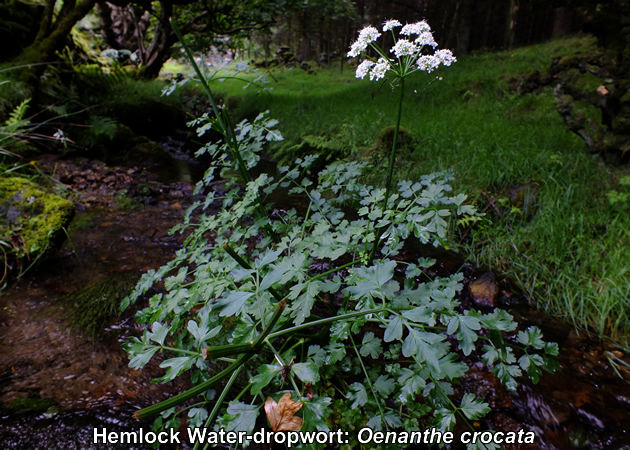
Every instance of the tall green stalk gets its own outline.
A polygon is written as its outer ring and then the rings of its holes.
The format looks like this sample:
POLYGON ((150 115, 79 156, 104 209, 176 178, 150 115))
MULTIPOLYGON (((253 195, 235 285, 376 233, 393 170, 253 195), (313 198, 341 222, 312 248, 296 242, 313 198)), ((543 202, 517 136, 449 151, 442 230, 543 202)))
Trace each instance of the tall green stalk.
MULTIPOLYGON (((394 166, 397 152, 397 145, 401 119, 402 115, 402 109, 404 97, 404 77, 400 77, 400 91, 396 123, 394 133, 392 147, 390 154, 388 171, 386 181, 386 190, 382 208, 383 212, 387 210, 388 202, 390 197, 394 166)), ((374 256, 381 240, 377 235, 374 242, 374 245, 369 255, 368 264, 372 266, 374 256)))
MULTIPOLYGON (((242 181, 246 184, 252 181, 248 168, 242 157, 239 144, 229 112, 224 108, 219 108, 209 86, 208 81, 196 63, 192 52, 186 43, 181 32, 175 22, 171 20, 171 25, 175 33, 183 47, 187 57, 200 81, 205 92, 211 104, 216 120, 214 123, 218 126, 218 130, 224 138, 232 156, 236 162, 237 169, 241 175, 242 181)), ((262 198, 258 195, 257 209, 262 217, 269 217, 263 203, 262 198)), ((269 224, 264 227, 267 232, 274 242, 278 242, 279 238, 269 224)))

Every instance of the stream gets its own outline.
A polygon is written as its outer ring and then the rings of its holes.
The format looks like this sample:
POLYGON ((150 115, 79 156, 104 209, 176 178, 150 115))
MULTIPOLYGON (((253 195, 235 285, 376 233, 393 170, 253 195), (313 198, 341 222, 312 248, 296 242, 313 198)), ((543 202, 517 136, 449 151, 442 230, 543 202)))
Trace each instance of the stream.
MULTIPOLYGON (((69 231, 70 237, 57 253, 0 295, 0 443, 2 448, 73 449, 105 448, 92 443, 94 427, 105 427, 110 431, 150 430, 151 423, 139 423, 131 416, 135 411, 180 392, 187 387, 183 379, 167 384, 152 384, 150 380, 163 372, 155 361, 140 371, 129 369, 127 356, 120 344, 130 335, 142 333, 129 313, 108 324, 96 339, 70 326, 78 306, 67 300, 88 287, 107 288, 110 296, 118 288, 122 296, 144 271, 157 268, 172 258, 184 238, 180 235, 169 235, 170 228, 180 222, 192 198, 193 184, 203 171, 193 163, 181 159, 169 167, 108 167, 102 163, 84 160, 62 161, 51 157, 40 162, 41 170, 55 170, 56 177, 76 191, 77 212, 69 231)), ((515 394, 507 393, 482 363, 477 362, 461 381, 461 387, 475 392, 489 403, 493 410, 478 426, 504 431, 524 429, 537 432, 536 443, 513 448, 565 449, 630 449, 630 375, 619 361, 630 362, 630 354, 577 333, 570 325, 524 306, 524 301, 500 283, 499 302, 517 317, 521 328, 536 324, 543 330, 546 340, 559 342, 562 372, 543 375, 537 386, 523 380, 515 394)), ((466 285, 483 274, 449 253, 440 253, 437 268, 450 273, 463 267, 466 285)), ((113 446, 107 448, 135 448, 128 445, 113 446)))

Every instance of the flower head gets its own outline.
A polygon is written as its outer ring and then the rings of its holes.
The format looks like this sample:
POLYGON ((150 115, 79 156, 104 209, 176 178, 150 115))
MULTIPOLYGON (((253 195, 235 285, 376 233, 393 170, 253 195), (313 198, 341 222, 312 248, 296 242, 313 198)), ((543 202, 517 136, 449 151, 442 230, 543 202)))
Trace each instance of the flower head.
POLYGON ((421 46, 427 45, 431 46, 435 48, 437 44, 433 37, 432 33, 429 31, 424 31, 426 32, 422 32, 419 36, 414 42, 421 46))
POLYGON ((384 78, 385 74, 390 68, 390 63, 384 58, 380 58, 374 66, 370 72, 370 80, 376 80, 384 78))
POLYGON ((441 61, 437 57, 433 55, 423 55, 418 59, 417 64, 419 69, 425 71, 429 73, 436 69, 439 65, 441 61))
POLYGON ((392 30, 394 27, 398 27, 402 26, 400 22, 397 20, 389 20, 384 23, 383 30, 385 32, 389 30, 392 30))
POLYGON ((370 60, 366 60, 359 64, 359 65, 356 70, 356 78, 360 78, 363 79, 368 73, 370 68, 376 64, 372 61, 370 60))
POLYGON ((347 55, 349 57, 356 57, 367 48, 368 44, 375 41, 381 34, 375 27, 369 26, 361 30, 359 34, 359 39, 352 44, 350 50, 347 55))
POLYGON ((422 21, 412 24, 406 24, 399 33, 402 35, 409 35, 413 34, 420 35, 425 32, 429 32, 431 31, 430 27, 426 21, 422 21))
POLYGON ((362 54, 370 47, 379 55, 378 61, 368 55, 358 66, 356 70, 356 77, 363 79, 369 74, 370 80, 378 80, 384 78, 388 71, 392 71, 391 77, 402 79, 417 71, 432 72, 441 65, 450 66, 456 59, 450 50, 435 50, 437 46, 430 28, 426 21, 422 21, 402 26, 398 20, 390 19, 383 24, 382 32, 392 31, 395 43, 389 51, 396 57, 388 58, 386 50, 381 48, 375 41, 381 36, 381 32, 372 26, 367 26, 360 30, 358 38, 351 46, 347 57, 356 57, 362 54), (426 47, 433 47, 433 55, 422 50, 426 47), (397 27, 402 27, 397 36, 393 29, 397 27))
POLYGON ((434 56, 440 60, 441 64, 446 65, 444 66, 449 66, 454 62, 456 62, 456 57, 452 54, 451 50, 445 49, 441 49, 436 51, 434 56))
POLYGON ((381 34, 375 27, 369 26, 361 30, 359 36, 359 40, 364 42, 368 44, 374 41, 379 37, 381 36, 381 34))
POLYGON ((394 53, 397 58, 407 55, 414 55, 419 49, 415 44, 405 39, 400 39, 394 46, 390 51, 394 53))
POLYGON ((363 42, 364 41, 356 40, 351 46, 351 48, 347 55, 349 57, 356 57, 363 51, 367 48, 367 43, 363 42))

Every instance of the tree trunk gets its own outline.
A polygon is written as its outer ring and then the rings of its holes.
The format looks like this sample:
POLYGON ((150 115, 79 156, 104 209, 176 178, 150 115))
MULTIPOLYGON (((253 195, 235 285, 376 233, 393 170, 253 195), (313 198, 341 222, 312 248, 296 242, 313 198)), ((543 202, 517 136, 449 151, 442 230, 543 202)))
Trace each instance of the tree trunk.
MULTIPOLYGON (((62 6, 61 11, 57 20, 52 22, 51 11, 46 10, 40 28, 39 32, 34 42, 22 52, 16 61, 21 65, 33 64, 22 72, 21 78, 31 82, 33 77, 38 77, 44 69, 46 63, 49 63, 57 59, 57 52, 62 51, 67 42, 67 38, 74 25, 84 17, 94 6, 97 0, 83 0, 77 5, 74 0, 70 0, 62 6)), ((46 8, 50 6, 54 7, 55 0, 48 0, 46 8)))
POLYGON ((169 20, 172 15, 173 11, 172 3, 161 1, 159 17, 151 44, 143 56, 143 64, 139 72, 141 77, 150 79, 158 76, 161 69, 170 56, 172 46, 177 42, 177 38, 171 28, 169 20))

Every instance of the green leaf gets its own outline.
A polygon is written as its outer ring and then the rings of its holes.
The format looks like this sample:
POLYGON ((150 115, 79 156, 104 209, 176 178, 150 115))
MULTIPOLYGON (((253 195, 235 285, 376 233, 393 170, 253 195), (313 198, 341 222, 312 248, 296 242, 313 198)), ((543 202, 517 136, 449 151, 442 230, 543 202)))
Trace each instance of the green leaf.
POLYGON ((426 386, 426 380, 418 373, 406 368, 400 369, 400 374, 397 381, 401 387, 401 390, 398 399, 402 404, 407 403, 408 400, 413 398, 420 393, 422 389, 426 386))
POLYGON ((386 288, 385 286, 393 277, 396 262, 391 260, 385 260, 385 262, 376 262, 372 267, 363 267, 355 269, 350 269, 354 276, 353 279, 363 280, 365 281, 357 281, 355 286, 350 286, 346 289, 357 298, 371 297, 376 296, 388 298, 398 289, 398 283, 392 282, 392 287, 386 288))
POLYGON ((169 359, 162 362, 159 367, 162 368, 167 368, 165 375, 153 381, 156 382, 167 382, 172 380, 184 371, 190 369, 196 358, 189 356, 179 357, 169 359))
POLYGON ((382 352, 381 339, 376 337, 373 332, 368 332, 364 334, 362 344, 360 351, 361 356, 369 356, 376 360, 382 352))
POLYGON ((485 352, 482 355, 482 360, 486 365, 490 365, 494 364, 495 361, 499 359, 499 353, 495 347, 487 345, 485 345, 482 350, 485 352))
POLYGON ((340 342, 336 342, 328 345, 326 348, 327 349, 325 363, 327 365, 331 365, 342 360, 346 354, 346 350, 344 345, 340 342))
POLYGON ((460 409, 467 418, 471 420, 476 420, 484 416, 491 411, 487 403, 483 402, 481 399, 477 399, 473 393, 466 393, 463 397, 460 405, 460 409))
POLYGON ((455 353, 449 353, 442 358, 441 358, 439 362, 443 375, 448 379, 453 380, 457 380, 467 372, 469 368, 464 362, 460 361, 455 353))
POLYGON ((355 382, 350 385, 351 392, 347 394, 348 399, 353 401, 350 407, 352 409, 362 406, 366 404, 368 400, 368 395, 365 386, 361 383, 355 382))
POLYGON ((501 363, 492 368, 494 369, 492 370, 509 392, 515 392, 518 384, 514 378, 522 375, 522 371, 518 366, 514 365, 509 365, 501 363))
POLYGON ((227 417, 228 421, 226 425, 226 431, 244 432, 248 434, 252 434, 258 415, 259 406, 255 405, 246 404, 235 400, 230 402, 227 411, 227 417))
POLYGON ((435 322, 433 310, 424 305, 423 306, 419 306, 410 310, 405 310, 402 314, 405 318, 413 322, 418 323, 422 323, 431 325, 435 322))
POLYGON ((268 250, 260 256, 254 262, 256 268, 259 269, 276 261, 283 250, 278 250, 274 251, 268 250))
POLYGON ((158 322, 154 322, 152 326, 152 331, 147 334, 150 339, 160 345, 163 345, 164 340, 169 332, 169 327, 162 324, 158 322))
POLYGON ((160 349, 160 347, 147 345, 143 343, 134 337, 132 340, 136 340, 138 342, 131 344, 126 344, 125 349, 129 354, 130 361, 128 366, 134 369, 138 369, 142 367, 148 363, 156 352, 160 349))
POLYGON ((301 430, 304 431, 329 431, 329 428, 326 423, 325 420, 328 415, 331 402, 331 398, 327 397, 322 397, 315 395, 312 400, 303 397, 301 400, 303 404, 303 417, 304 421, 301 430))
POLYGON ((402 426, 402 423, 400 419, 400 415, 394 411, 389 411, 385 412, 384 418, 383 418, 386 423, 390 429, 394 429, 398 428, 402 426))
POLYGON ((384 398, 386 398, 394 391, 395 385, 395 380, 387 375, 380 375, 376 381, 373 384, 374 389, 384 398))
POLYGON ((433 333, 422 332, 413 328, 409 328, 409 334, 403 343, 402 350, 403 355, 406 357, 416 356, 420 362, 426 363, 433 373, 438 374, 440 373, 439 362, 438 363, 439 355, 433 345, 446 339, 445 335, 437 335, 433 333))
POLYGON ((448 334, 452 334, 457 330, 457 337, 460 342, 460 347, 466 357, 474 350, 475 346, 474 344, 477 340, 478 336, 474 331, 481 329, 481 327, 479 319, 470 315, 458 315, 451 318, 448 325, 447 332, 448 334))
POLYGON ((271 271, 266 274, 260 284, 260 290, 266 290, 274 284, 281 280, 289 269, 288 267, 282 266, 275 266, 271 271))
POLYGON ((545 344, 541 330, 535 326, 530 326, 525 332, 521 331, 517 335, 517 341, 522 344, 538 349, 544 349, 545 344))
POLYGON ((380 431, 383 429, 382 424, 382 418, 380 414, 374 416, 367 421, 366 426, 374 431, 380 431))
POLYGON ((245 269, 239 267, 233 270, 232 270, 231 274, 236 282, 238 282, 252 275, 252 274, 256 272, 255 270, 251 269, 245 269))
POLYGON ((437 261, 435 258, 426 257, 422 257, 418 259, 418 266, 422 268, 428 268, 434 265, 437 261))
POLYGON ((192 427, 203 427, 208 416, 208 411, 204 408, 191 408, 188 412, 188 425, 192 427))
POLYGON ((394 340, 400 340, 402 337, 403 327, 403 323, 401 318, 399 315, 395 315, 393 319, 389 323, 385 331, 383 340, 386 342, 390 342, 394 340))
POLYGON ((291 366, 291 371, 304 383, 316 383, 320 380, 319 370, 316 364, 313 361, 305 363, 298 363, 291 366))
POLYGON ((261 392, 261 390, 269 384, 273 379, 276 376, 282 371, 282 367, 279 365, 269 365, 265 364, 258 367, 259 374, 254 376, 250 379, 250 383, 253 383, 251 390, 252 395, 255 395, 261 392))
POLYGON ((223 307, 219 315, 223 317, 228 317, 236 314, 240 311, 247 299, 248 299, 255 294, 251 292, 244 292, 238 291, 230 293, 227 297, 221 297, 217 302, 218 307, 223 307))
POLYGON ((532 380, 534 384, 537 384, 541 374, 542 376, 542 371, 540 367, 544 365, 544 359, 539 355, 534 355, 524 354, 518 361, 521 368, 526 371, 528 375, 532 380))
POLYGON ((187 327, 188 331, 192 334, 195 339, 195 345, 197 348, 203 345, 205 341, 217 335, 221 331, 222 327, 221 325, 209 330, 208 324, 204 323, 200 328, 195 320, 190 320, 187 327))
POLYGON ((293 303, 291 307, 291 315, 295 317, 295 324, 300 325, 309 316, 317 295, 319 294, 322 283, 319 281, 314 281, 306 283, 306 292, 299 296, 293 303))
POLYGON ((456 421, 456 416, 455 411, 451 411, 450 409, 444 408, 440 408, 435 411, 434 415, 438 422, 437 428, 444 432, 447 431, 451 431, 455 425, 456 421))
POLYGON ((514 322, 513 318, 510 314, 503 310, 495 309, 493 313, 481 316, 480 320, 484 328, 492 330, 505 331, 513 331, 517 326, 516 322, 514 322))

